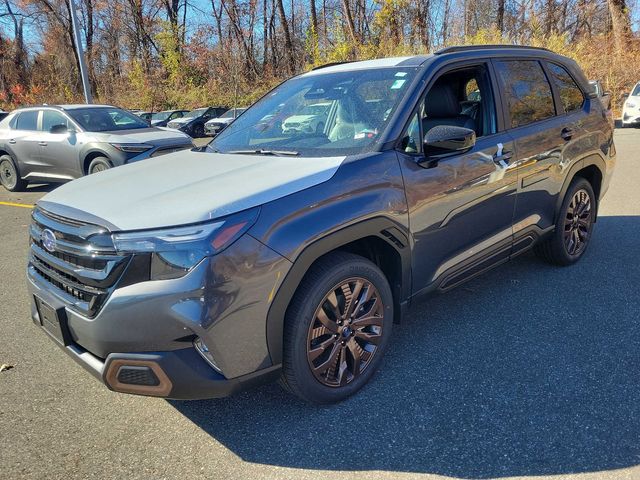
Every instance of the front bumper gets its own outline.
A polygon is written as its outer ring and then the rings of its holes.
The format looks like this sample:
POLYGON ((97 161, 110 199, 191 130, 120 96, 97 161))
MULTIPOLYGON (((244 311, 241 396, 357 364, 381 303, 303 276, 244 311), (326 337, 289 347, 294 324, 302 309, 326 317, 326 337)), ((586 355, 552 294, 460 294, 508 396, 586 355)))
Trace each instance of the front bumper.
POLYGON ((112 390, 181 399, 209 398, 224 396, 254 384, 269 381, 277 376, 281 366, 272 364, 266 337, 266 318, 272 295, 288 271, 290 262, 246 234, 219 255, 205 259, 184 277, 178 279, 143 282, 115 289, 95 316, 91 319, 74 309, 57 289, 28 267, 28 283, 31 300, 31 315, 34 322, 44 330, 36 298, 60 312, 59 319, 65 334, 64 345, 54 339, 68 354, 112 390), (156 366, 165 374, 171 387, 154 391, 124 388, 112 380, 119 375, 111 368, 140 364, 156 366), (215 360, 217 371, 200 355, 192 344, 197 337, 205 343, 215 360))
POLYGON ((219 124, 205 124, 204 131, 205 129, 205 135, 210 136, 215 136, 222 132, 227 125, 219 124))

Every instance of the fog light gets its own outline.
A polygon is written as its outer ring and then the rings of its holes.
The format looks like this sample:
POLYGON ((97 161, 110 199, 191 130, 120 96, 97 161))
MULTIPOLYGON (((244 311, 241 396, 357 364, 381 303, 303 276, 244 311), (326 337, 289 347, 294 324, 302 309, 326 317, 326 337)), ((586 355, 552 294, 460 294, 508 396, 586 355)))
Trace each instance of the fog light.
POLYGON ((200 337, 198 337, 193 341, 194 346, 199 353, 218 373, 222 374, 221 370, 216 364, 211 353, 206 345, 200 337))

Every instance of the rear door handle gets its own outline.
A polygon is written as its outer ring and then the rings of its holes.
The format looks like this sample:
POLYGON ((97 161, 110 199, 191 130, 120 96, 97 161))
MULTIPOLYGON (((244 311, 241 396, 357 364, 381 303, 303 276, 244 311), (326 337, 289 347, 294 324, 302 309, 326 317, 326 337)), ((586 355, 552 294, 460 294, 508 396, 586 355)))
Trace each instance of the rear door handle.
POLYGON ((561 133, 561 137, 565 140, 569 140, 572 138, 573 134, 573 129, 569 127, 566 127, 562 129, 561 133))
POLYGON ((40 141, 38 144, 41 146, 47 146, 47 142, 43 141, 40 141))
POLYGON ((15 139, 11 139, 7 142, 11 144, 16 144, 16 140, 15 139))

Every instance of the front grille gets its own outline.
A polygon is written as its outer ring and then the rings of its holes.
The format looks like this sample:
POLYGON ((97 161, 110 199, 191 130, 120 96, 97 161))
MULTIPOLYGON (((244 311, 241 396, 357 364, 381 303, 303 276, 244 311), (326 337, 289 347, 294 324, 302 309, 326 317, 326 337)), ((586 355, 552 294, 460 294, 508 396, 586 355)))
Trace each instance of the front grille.
POLYGON ((104 228, 97 225, 81 222, 52 214, 40 208, 35 208, 32 214, 32 223, 30 227, 30 244, 29 274, 40 283, 47 283, 55 293, 66 301, 69 306, 90 317, 95 316, 115 287, 130 260, 130 255, 117 255, 111 241, 110 233, 104 228), (43 234, 45 230, 51 231, 55 240, 55 245, 43 243, 43 234))

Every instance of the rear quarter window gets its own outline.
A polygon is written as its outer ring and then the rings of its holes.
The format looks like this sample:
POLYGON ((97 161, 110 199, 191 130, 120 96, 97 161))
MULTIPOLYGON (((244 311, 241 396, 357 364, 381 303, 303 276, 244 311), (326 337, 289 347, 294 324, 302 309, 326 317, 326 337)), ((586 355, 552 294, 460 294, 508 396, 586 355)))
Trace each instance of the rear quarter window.
POLYGON ((15 125, 16 130, 37 131, 37 126, 38 110, 32 110, 30 111, 24 111, 19 113, 16 120, 15 125))
POLYGON ((566 69, 559 65, 550 63, 548 66, 558 91, 565 112, 571 112, 582 108, 584 101, 584 97, 582 92, 566 69))
POLYGON ((509 111, 511 128, 522 126, 555 116, 555 108, 550 84, 538 60, 500 60, 495 62, 496 68, 509 111))

